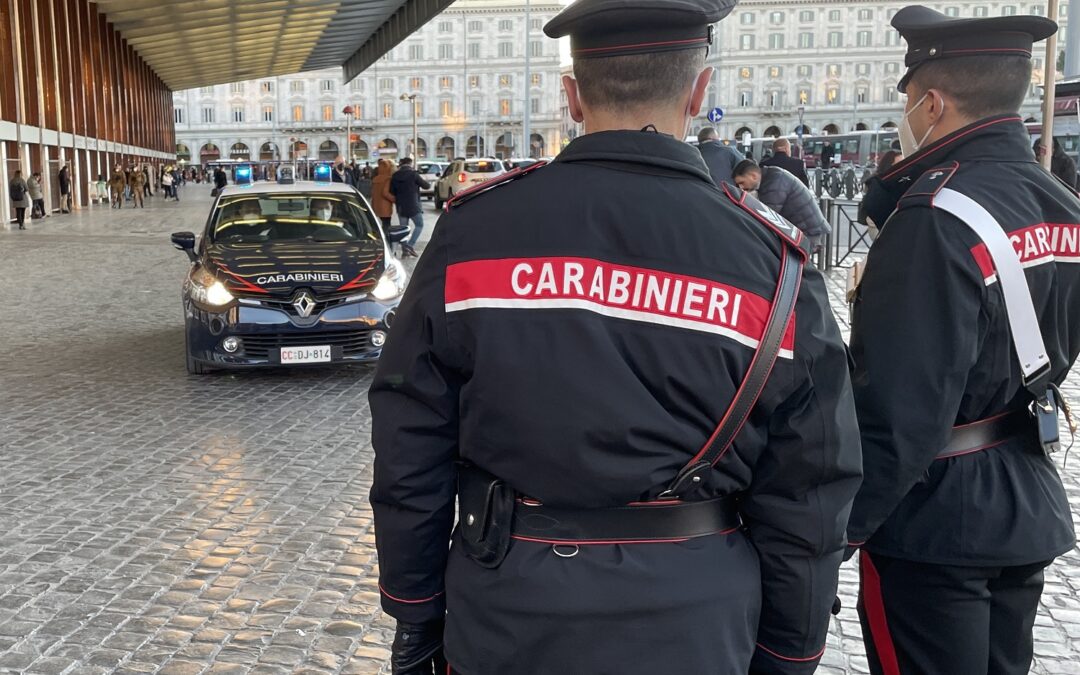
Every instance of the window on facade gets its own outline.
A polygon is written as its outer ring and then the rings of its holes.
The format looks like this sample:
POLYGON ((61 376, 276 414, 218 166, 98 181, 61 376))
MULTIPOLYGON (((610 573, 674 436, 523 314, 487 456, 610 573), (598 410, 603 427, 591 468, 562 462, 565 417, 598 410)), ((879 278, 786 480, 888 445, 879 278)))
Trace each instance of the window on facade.
POLYGON ((512 103, 511 99, 504 98, 499 100, 499 110, 501 116, 510 116, 512 113, 512 103))
POLYGON ((869 76, 870 72, 870 64, 868 63, 862 62, 857 64, 856 68, 856 72, 858 76, 864 77, 869 76))
POLYGON ((1040 5, 1032 5, 1030 8, 1030 14, 1035 15, 1042 15, 1046 12, 1044 6, 1040 5))
POLYGON ((868 102, 869 98, 869 93, 867 87, 859 87, 856 92, 856 99, 858 103, 864 103, 868 102))
POLYGON ((498 79, 499 86, 503 88, 510 87, 512 86, 513 80, 512 76, 507 74, 508 75, 500 75, 498 79))
POLYGON ((290 93, 295 94, 302 94, 304 91, 304 81, 300 80, 294 80, 290 82, 290 93))
POLYGON ((754 14, 750 12, 743 12, 740 17, 740 23, 743 25, 750 25, 754 23, 754 14))
POLYGON ((873 9, 860 9, 858 13, 858 21, 869 21, 873 19, 873 9))
POLYGON ((530 112, 533 114, 538 114, 541 112, 540 99, 536 98, 530 98, 530 112))
POLYGON ((954 6, 944 8, 944 15, 951 17, 959 17, 959 8, 954 6))
POLYGON ((382 119, 389 119, 393 117, 393 103, 387 102, 382 104, 382 119))
POLYGON ((438 29, 440 33, 451 33, 453 29, 453 24, 449 21, 443 21, 438 23, 438 29))
POLYGON ((471 75, 469 78, 469 88, 474 89, 478 88, 480 84, 480 80, 479 76, 475 75, 471 75))
POLYGON ((899 9, 897 8, 891 8, 887 10, 886 15, 889 20, 890 20, 898 13, 899 9))
POLYGON ((441 89, 447 89, 452 88, 453 84, 453 78, 449 76, 442 76, 439 80, 439 85, 441 89))
POLYGON ((230 84, 230 93, 235 95, 236 94, 243 94, 245 88, 243 82, 238 82, 230 84))
POLYGON ((320 86, 322 92, 327 93, 335 91, 335 84, 334 80, 328 79, 323 79, 320 86))
POLYGON ((857 47, 867 47, 871 46, 872 40, 872 35, 871 31, 866 30, 862 30, 857 32, 857 47))
POLYGON ((826 92, 826 99, 827 103, 832 104, 836 104, 840 103, 840 91, 838 87, 829 87, 826 92))
POLYGON ((828 14, 828 21, 835 23, 841 21, 841 10, 830 10, 828 14))
POLYGON ((414 113, 417 118, 423 117, 423 100, 418 98, 413 100, 414 113))
POLYGON ((499 21, 498 27, 499 31, 508 32, 513 30, 513 21, 511 20, 504 19, 499 21))
POLYGON ((334 111, 332 106, 328 105, 324 105, 322 108, 322 121, 332 121, 334 118, 334 111))
POLYGON ((839 77, 842 73, 842 66, 839 64, 829 64, 826 69, 827 77, 835 79, 839 77))
POLYGON ((797 67, 797 74, 799 78, 807 79, 811 77, 813 71, 812 66, 808 65, 801 65, 797 67))
POLYGON ((416 61, 423 60, 423 45, 409 45, 408 50, 408 58, 412 61, 416 61))
POLYGON ((542 75, 539 73, 532 73, 530 77, 531 81, 531 86, 538 87, 542 85, 542 75))
POLYGON ((769 107, 775 109, 782 106, 782 92, 775 91, 771 91, 766 94, 766 102, 769 107))
POLYGON ((214 91, 213 85, 208 87, 201 87, 199 92, 203 95, 213 95, 214 91))
POLYGON ((379 81, 379 87, 380 91, 392 91, 394 88, 394 82, 393 78, 381 78, 379 81))
POLYGON ((450 59, 454 58, 454 51, 453 44, 447 43, 439 45, 439 59, 450 59))
POLYGON ((480 43, 469 43, 467 49, 467 54, 468 58, 473 59, 479 59, 481 55, 480 47, 480 43))
POLYGON ((769 77, 773 79, 780 78, 783 72, 783 68, 780 66, 771 66, 769 69, 769 77))
POLYGON ((828 47, 833 48, 837 48, 842 47, 843 43, 843 33, 839 31, 833 31, 828 33, 828 47))
POLYGON ((501 42, 498 46, 498 56, 501 58, 509 58, 514 56, 513 43, 509 42, 501 42))
POLYGON ((483 31, 483 22, 478 20, 472 20, 468 22, 467 27, 468 32, 474 33, 483 31))
POLYGON ((244 120, 244 111, 242 107, 232 107, 232 121, 235 123, 242 123, 244 120))
POLYGON ((1002 16, 1011 16, 1016 15, 1017 11, 1016 6, 1010 5, 1002 7, 1002 16))
POLYGON ((440 102, 440 114, 443 118, 447 118, 453 115, 452 101, 448 100, 444 100, 440 102))
POLYGON ((804 10, 799 12, 799 21, 803 23, 808 23, 814 21, 814 11, 810 10, 804 10))
POLYGON ((814 44, 814 34, 809 32, 803 32, 799 34, 799 48, 813 48, 814 44))
POLYGON ((292 117, 293 121, 304 121, 304 111, 303 106, 299 105, 292 106, 292 117))
POLYGON ((988 8, 985 6, 976 6, 973 10, 973 15, 976 17, 986 17, 988 14, 988 8))
POLYGON ((811 103, 811 93, 810 89, 806 88, 801 88, 798 92, 798 97, 799 103, 805 105, 811 103))
POLYGON ((784 12, 775 11, 770 13, 769 17, 770 23, 775 24, 783 24, 785 16, 784 12))
POLYGON ((885 42, 886 46, 898 46, 900 43, 900 34, 895 30, 887 29, 885 37, 885 42))
POLYGON ((215 123, 214 107, 202 107, 202 123, 215 123))
POLYGON ((174 110, 174 124, 184 124, 184 112, 182 108, 176 107, 174 110))
POLYGON ((475 117, 480 115, 480 111, 481 103, 479 99, 472 99, 470 102, 470 109, 471 115, 475 117))
POLYGON ((754 50, 754 35, 750 34, 744 34, 740 36, 740 48, 743 50, 754 50))
POLYGON ((540 40, 535 40, 530 42, 530 55, 534 57, 538 57, 543 56, 543 44, 540 40))
POLYGON ((739 75, 740 79, 747 80, 752 79, 753 75, 753 69, 750 67, 744 67, 739 68, 739 75))
POLYGON ((272 94, 274 91, 274 81, 263 81, 260 85, 261 92, 264 94, 272 94))
POLYGON ((781 33, 774 33, 769 35, 769 49, 782 49, 784 46, 784 35, 781 33))
POLYGON ((899 93, 894 85, 885 85, 883 93, 883 101, 890 103, 894 103, 898 101, 898 95, 899 93))
POLYGON ((363 80, 357 78, 350 83, 350 87, 352 91, 357 92, 363 90, 363 80))
POLYGON ((893 75, 898 74, 899 70, 899 63, 895 62, 890 62, 885 64, 885 70, 886 74, 893 75))
POLYGON ((422 88, 422 78, 418 77, 411 77, 410 80, 410 88, 413 90, 418 90, 422 88))
POLYGON ((1059 17, 1067 17, 1068 3, 1063 2, 1059 7, 1059 17))
POLYGON ((262 118, 264 122, 274 122, 274 108, 271 106, 264 106, 262 110, 262 118))
POLYGON ((749 90, 744 90, 739 92, 738 96, 739 106, 742 107, 748 107, 752 106, 753 102, 753 92, 749 90))

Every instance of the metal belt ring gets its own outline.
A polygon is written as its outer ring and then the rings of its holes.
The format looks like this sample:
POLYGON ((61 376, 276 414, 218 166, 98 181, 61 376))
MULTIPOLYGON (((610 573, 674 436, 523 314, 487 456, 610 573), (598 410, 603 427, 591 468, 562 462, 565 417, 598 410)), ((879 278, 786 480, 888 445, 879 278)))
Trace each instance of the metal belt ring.
POLYGON ((578 545, 560 544, 556 544, 551 547, 556 556, 563 558, 573 558, 579 553, 580 549, 578 545), (560 547, 566 549, 573 548, 572 552, 564 552, 560 551, 560 547))

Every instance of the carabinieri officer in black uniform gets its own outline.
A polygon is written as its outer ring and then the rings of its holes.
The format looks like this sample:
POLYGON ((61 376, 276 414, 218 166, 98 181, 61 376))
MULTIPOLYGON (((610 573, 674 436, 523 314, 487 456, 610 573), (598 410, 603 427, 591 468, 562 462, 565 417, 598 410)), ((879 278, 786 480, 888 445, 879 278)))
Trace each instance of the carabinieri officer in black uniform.
POLYGON ((372 489, 383 609, 399 621, 392 659, 394 673, 443 672, 442 652, 454 672, 467 675, 812 673, 823 653, 849 510, 860 478, 860 453, 845 350, 819 273, 806 265, 806 246, 799 231, 734 187, 714 184, 698 151, 682 141, 702 102, 712 71, 703 65, 715 23, 729 13, 735 0, 578 0, 544 28, 549 37, 570 35, 575 77, 564 80, 572 113, 586 128, 550 165, 511 174, 452 200, 416 270, 370 388, 376 472, 372 489))
POLYGON ((860 611, 872 673, 1028 673, 1032 658, 1032 630, 1047 564, 1075 545, 1069 505, 1054 464, 1059 410, 1065 406, 1053 386, 1065 378, 1080 348, 1080 199, 1035 162, 1029 136, 1017 112, 1030 86, 1032 45, 1057 30, 1052 20, 1031 16, 955 20, 921 6, 898 11, 892 23, 908 42, 907 73, 898 86, 908 97, 900 135, 906 160, 871 186, 866 208, 875 222, 884 225, 870 252, 856 301, 852 333, 853 381, 862 435, 865 478, 850 519, 849 540, 862 549, 860 611))

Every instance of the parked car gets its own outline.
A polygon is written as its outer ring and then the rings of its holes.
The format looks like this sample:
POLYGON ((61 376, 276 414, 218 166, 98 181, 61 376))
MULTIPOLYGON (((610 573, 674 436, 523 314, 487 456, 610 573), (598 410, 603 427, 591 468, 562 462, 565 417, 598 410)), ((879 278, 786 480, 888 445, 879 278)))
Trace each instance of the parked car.
POLYGON ((517 168, 526 168, 540 161, 540 160, 532 158, 512 158, 504 160, 504 165, 508 171, 517 168))
POLYGON ((507 173, 505 166, 501 160, 490 158, 453 159, 436 184, 434 199, 436 208, 442 209, 445 203, 455 195, 477 185, 507 173))
POLYGON ((435 186, 448 164, 444 162, 420 162, 416 169, 420 176, 432 186, 429 188, 420 190, 421 198, 434 198, 435 186))

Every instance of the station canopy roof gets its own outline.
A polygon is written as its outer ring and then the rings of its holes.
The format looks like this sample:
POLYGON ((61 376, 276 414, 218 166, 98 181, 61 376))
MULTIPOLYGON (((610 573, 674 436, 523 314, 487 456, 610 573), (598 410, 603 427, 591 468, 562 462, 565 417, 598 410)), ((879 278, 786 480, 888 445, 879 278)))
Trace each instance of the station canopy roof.
POLYGON ((344 67, 346 80, 351 79, 449 5, 453 0, 96 0, 99 9, 155 72, 173 91, 331 67, 344 67))

